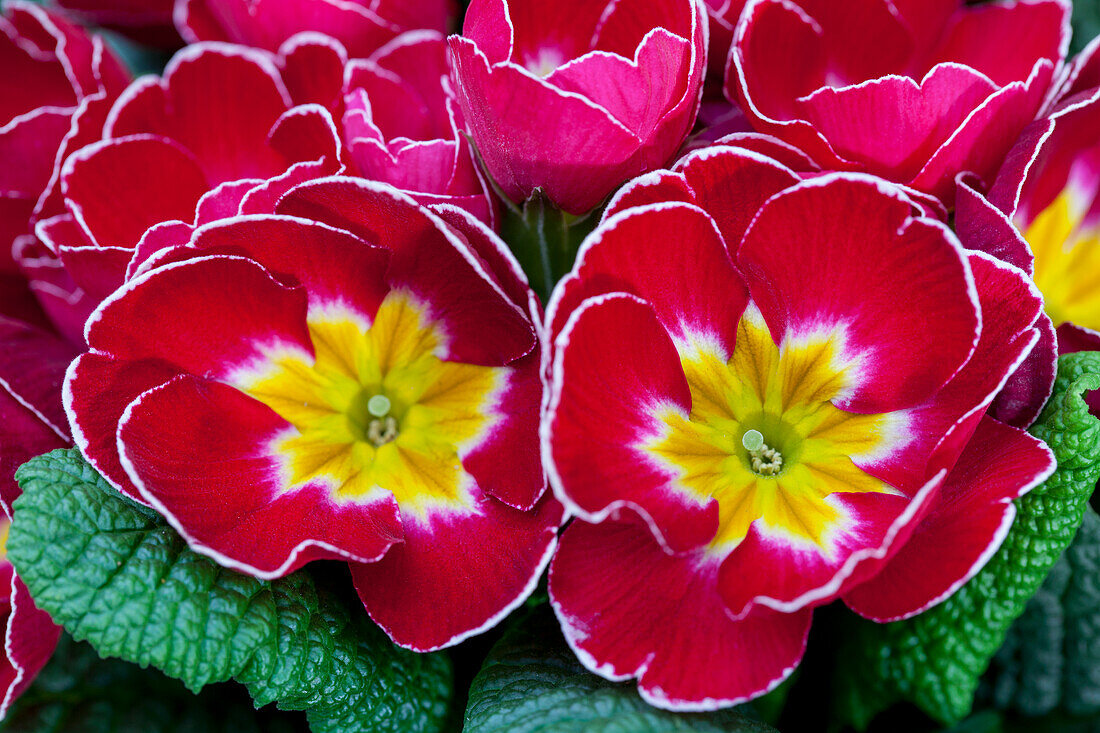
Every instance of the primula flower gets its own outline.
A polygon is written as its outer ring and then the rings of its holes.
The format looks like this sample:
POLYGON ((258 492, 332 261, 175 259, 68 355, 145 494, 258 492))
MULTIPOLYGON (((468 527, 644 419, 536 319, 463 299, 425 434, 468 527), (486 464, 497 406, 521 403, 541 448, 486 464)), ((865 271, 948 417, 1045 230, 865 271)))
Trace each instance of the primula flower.
POLYGON ((0 23, 0 155, 0 271, 13 272, 12 246, 31 232, 34 218, 48 207, 50 198, 56 195, 58 170, 65 151, 87 133, 86 128, 98 118, 100 126, 111 102, 129 80, 126 70, 98 36, 90 36, 82 29, 30 2, 6 2, 0 23))
POLYGON ((347 65, 343 117, 343 134, 353 172, 363 177, 389 183, 409 193, 422 204, 449 203, 463 207, 492 226, 496 218, 496 205, 473 159, 471 147, 463 132, 464 126, 450 86, 446 43, 442 35, 433 31, 415 31, 399 37, 366 60, 353 60, 347 65))
POLYGON ((641 0, 637 2, 535 2, 531 0, 473 0, 465 17, 463 35, 449 37, 457 95, 468 127, 488 171, 511 200, 524 201, 538 188, 568 213, 583 214, 599 204, 617 185, 637 174, 663 166, 677 150, 694 123, 699 104, 706 61, 706 20, 702 4, 694 0, 641 0))
POLYGON ((353 58, 366 58, 397 36, 409 30, 426 29, 447 33, 457 13, 454 0, 176 0, 176 26, 186 42, 223 41, 274 51, 295 34, 305 31, 322 33, 339 41, 353 58))
POLYGON ((554 347, 549 400, 543 423, 543 450, 554 491, 578 519, 566 529, 550 569, 550 596, 568 641, 587 668, 613 681, 637 677, 641 694, 654 705, 681 710, 712 709, 750 699, 774 687, 796 667, 804 651, 813 608, 837 598, 868 619, 886 621, 912 616, 945 599, 983 566, 1006 534, 1014 515, 1013 500, 1050 474, 1054 460, 1043 443, 984 414, 989 403, 1039 339, 1040 298, 1023 271, 982 252, 965 250, 947 227, 923 216, 901 189, 860 174, 832 174, 805 181, 787 167, 753 152, 720 146, 692 153, 671 172, 649 174, 625 186, 582 249, 574 270, 557 288, 546 315, 554 347))
POLYGON ((95 142, 69 153, 61 169, 62 212, 37 223, 38 243, 19 252, 20 264, 35 285, 52 297, 47 306, 67 337, 79 340, 87 314, 151 254, 169 245, 186 243, 194 226, 237 213, 270 213, 278 196, 301 181, 339 172, 340 141, 327 111, 314 104, 295 107, 273 59, 261 52, 220 44, 202 44, 182 50, 169 63, 162 78, 148 76, 129 86, 111 109, 95 142))
POLYGON ((824 169, 866 171, 940 197, 947 206, 952 206, 956 174, 967 171, 990 183, 1004 157, 1024 127, 1037 116, 1068 49, 1070 6, 1065 0, 1021 0, 966 6, 959 0, 861 0, 842 4, 826 0, 752 0, 741 15, 726 71, 726 95, 740 105, 758 130, 778 136, 809 153, 824 169))
POLYGON ((316 558, 346 559, 367 612, 398 644, 421 651, 445 647, 494 624, 531 592, 553 548, 563 509, 545 491, 536 435, 541 389, 536 301, 500 239, 460 209, 443 207, 449 224, 394 189, 354 178, 331 178, 301 185, 281 199, 277 215, 239 217, 199 227, 191 241, 109 297, 89 319, 86 335, 91 351, 76 359, 66 378, 66 404, 76 443, 90 462, 124 493, 157 508, 194 548, 226 566, 264 578, 281 576, 316 558))

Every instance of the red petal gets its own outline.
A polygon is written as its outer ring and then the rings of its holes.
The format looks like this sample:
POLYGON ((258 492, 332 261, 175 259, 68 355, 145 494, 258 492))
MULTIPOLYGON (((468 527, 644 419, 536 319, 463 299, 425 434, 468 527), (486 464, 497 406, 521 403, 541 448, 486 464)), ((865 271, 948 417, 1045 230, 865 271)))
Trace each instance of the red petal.
POLYGON ((679 551, 710 541, 718 527, 718 505, 713 499, 694 496, 677 487, 675 468, 661 465, 640 445, 660 429, 654 413, 659 407, 690 412, 691 397, 678 354, 650 306, 630 295, 616 294, 588 300, 571 318, 557 339, 549 407, 543 423, 544 457, 556 493, 570 511, 591 521, 601 521, 628 508, 645 517, 661 542, 679 551))
POLYGON ((534 511, 520 512, 483 496, 477 503, 476 513, 442 515, 425 525, 411 519, 405 522, 405 543, 392 547, 379 562, 351 565, 355 586, 369 614, 398 645, 424 652, 451 646, 496 625, 531 594, 554 548, 563 508, 549 496, 534 511))
POLYGON ((70 210, 94 242, 100 245, 133 248, 151 225, 170 220, 192 221, 197 203, 209 186, 194 157, 171 139, 150 135, 139 135, 113 140, 106 140, 84 148, 68 158, 62 176, 62 187, 70 210))
POLYGON ((306 294, 301 287, 284 287, 257 263, 239 257, 211 256, 165 266, 132 280, 105 302, 90 319, 85 333, 92 349, 125 360, 155 359, 177 366, 178 370, 211 377, 225 376, 265 355, 265 349, 290 347, 312 355, 312 343, 306 325, 306 294), (149 314, 159 314, 155 324, 149 324, 149 314))
POLYGON ((1016 511, 1012 501, 1043 481, 1055 469, 1053 456, 1043 443, 1018 429, 1009 427, 987 417, 983 419, 961 458, 944 483, 937 503, 916 529, 910 539, 876 577, 851 591, 843 598, 849 607, 864 616, 881 623, 916 615, 944 600, 976 574, 997 550, 1011 526, 1016 511))
POLYGON ((112 111, 105 134, 110 137, 149 133, 172 138, 193 153, 211 185, 240 178, 267 178, 285 170, 287 162, 267 145, 267 135, 276 121, 290 105, 290 98, 271 60, 259 52, 244 48, 211 44, 191 46, 176 54, 165 69, 163 80, 140 82, 130 87, 112 111))
POLYGON ((551 565, 549 586, 552 601, 566 637, 580 660, 592 671, 613 681, 637 677, 640 694, 653 705, 680 711, 709 710, 743 702, 771 690, 792 672, 804 653, 812 612, 785 614, 760 609, 741 621, 734 621, 716 590, 715 568, 695 555, 670 555, 664 552, 639 522, 606 522, 595 526, 575 521, 566 531, 551 565))
POLYGON ((742 243, 736 258, 777 344, 788 334, 841 329, 845 356, 858 360, 858 384, 837 403, 842 409, 871 413, 888 412, 922 403, 951 378, 973 351, 979 332, 979 309, 965 257, 956 240, 943 226, 926 219, 911 219, 910 202, 895 189, 872 178, 835 174, 807 181, 776 196, 763 208, 742 243))

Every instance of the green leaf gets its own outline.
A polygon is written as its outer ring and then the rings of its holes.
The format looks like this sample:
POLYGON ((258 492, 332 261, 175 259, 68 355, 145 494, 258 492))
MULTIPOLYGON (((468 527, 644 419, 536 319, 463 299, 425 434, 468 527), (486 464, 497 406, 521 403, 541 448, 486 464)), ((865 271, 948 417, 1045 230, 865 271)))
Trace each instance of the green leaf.
POLYGON ((301 572, 270 582, 233 572, 190 550, 158 514, 120 496, 73 450, 58 450, 30 461, 15 476, 22 487, 8 541, 9 556, 39 605, 78 640, 87 640, 100 654, 156 667, 196 691, 209 683, 235 679, 247 686, 258 707, 276 700, 281 709, 306 711, 313 731, 429 731, 441 729, 451 693, 449 660, 443 655, 419 655, 395 647, 369 620, 361 608, 351 608, 317 587, 309 573, 301 572))
POLYGON ((709 733, 775 733, 773 728, 747 718, 732 710, 708 714, 676 714, 651 707, 638 696, 635 686, 631 683, 617 684, 606 681, 583 668, 565 644, 553 614, 545 607, 531 610, 506 633, 491 651, 484 665, 471 684, 463 733, 649 733, 656 731, 671 733, 690 731, 709 733))
POLYGON ((33 684, 17 701, 0 727, 1 733, 147 733, 154 730, 163 733, 293 733, 297 728, 295 717, 270 710, 255 712, 242 688, 235 685, 217 685, 206 688, 198 697, 192 694, 181 684, 153 670, 145 670, 118 660, 101 660, 91 647, 63 635, 51 661, 40 673, 33 684))
POLYGON ((1071 53, 1078 53, 1094 38, 1100 33, 1100 0, 1074 0, 1072 17, 1073 33, 1071 48, 1071 53))
POLYGON ((1100 517, 1090 508, 1073 542, 1010 631, 1005 644, 998 653, 991 668, 992 698, 997 707, 1031 716, 1044 715, 1059 709, 1073 715, 1094 715, 1100 712, 1100 517))
POLYGON ((837 671, 841 716, 863 729, 875 714, 897 701, 911 701, 939 721, 952 723, 963 719, 970 711, 979 679, 1004 639, 1011 624, 1021 614, 1077 531, 1100 472, 1100 422, 1090 415, 1081 393, 1100 387, 1100 352, 1063 355, 1053 396, 1031 432, 1050 446, 1059 462, 1056 472, 1044 483, 1017 501, 1018 517, 1000 549, 978 575, 944 603, 913 619, 880 625, 853 618, 842 642, 837 671))

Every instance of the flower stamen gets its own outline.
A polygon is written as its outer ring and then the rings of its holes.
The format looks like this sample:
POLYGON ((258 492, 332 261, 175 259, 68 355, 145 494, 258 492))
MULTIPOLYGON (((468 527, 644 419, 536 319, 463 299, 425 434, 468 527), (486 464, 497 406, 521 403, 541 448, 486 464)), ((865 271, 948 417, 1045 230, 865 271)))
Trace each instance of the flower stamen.
POLYGON ((367 411, 374 418, 367 424, 366 437, 375 447, 379 447, 396 439, 398 432, 398 424, 395 418, 389 413, 393 403, 383 394, 375 394, 367 401, 367 411))
POLYGON ((754 429, 749 429, 742 437, 742 444, 749 453, 751 468, 757 474, 763 476, 774 476, 781 472, 783 465, 783 459, 780 452, 770 447, 765 443, 762 433, 754 429))

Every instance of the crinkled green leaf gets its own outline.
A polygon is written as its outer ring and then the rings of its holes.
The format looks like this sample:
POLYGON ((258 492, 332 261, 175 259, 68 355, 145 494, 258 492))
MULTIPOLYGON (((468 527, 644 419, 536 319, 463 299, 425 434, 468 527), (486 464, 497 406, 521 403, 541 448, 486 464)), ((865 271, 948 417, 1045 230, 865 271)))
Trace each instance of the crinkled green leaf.
POLYGON ((863 729, 876 713, 898 701, 912 701, 937 720, 948 722, 960 721, 970 711, 978 682, 1015 618, 1019 617, 1077 531, 1100 472, 1100 422, 1090 415, 1081 395, 1100 386, 1100 353, 1080 353, 1061 356, 1054 394, 1031 432, 1052 447, 1059 467, 1047 481, 1017 501, 1018 516, 1005 541, 984 569, 947 601, 914 619, 881 625, 855 619, 846 631, 838 661, 837 680, 843 717, 863 729))
POLYGON ((1044 715, 1059 709, 1074 715, 1092 715, 1100 713, 1100 517, 1089 508, 1073 542, 1055 566, 1039 591, 1029 602, 1025 612, 1015 623, 991 667, 992 698, 997 707, 1031 716, 1044 715))
POLYGON ((196 697, 181 684, 153 670, 143 670, 134 665, 114 659, 101 659, 89 645, 75 642, 64 634, 51 660, 40 673, 31 687, 17 700, 0 727, 2 733, 149 733, 291 733, 301 728, 293 716, 268 710, 255 712, 242 688, 235 685, 217 685, 206 688, 196 697))
POLYGON ((444 655, 420 655, 397 648, 370 622, 361 608, 349 609, 337 599, 319 590, 309 574, 302 571, 272 582, 232 572, 188 549, 184 541, 155 513, 120 496, 73 450, 58 450, 28 462, 16 474, 24 493, 17 501, 8 543, 9 556, 38 604, 78 640, 87 640, 102 655, 154 666, 196 691, 209 683, 234 679, 246 685, 258 706, 275 700, 281 709, 306 711, 313 731, 429 731, 441 729, 451 694, 450 663, 444 655))
POLYGON ((596 676, 582 667, 565 644, 555 619, 547 607, 532 610, 506 633, 493 649, 471 685, 463 733, 672 733, 692 731, 706 733, 775 733, 773 728, 747 718, 732 710, 706 714, 676 714, 651 707, 640 698, 633 683, 615 684, 596 676))

